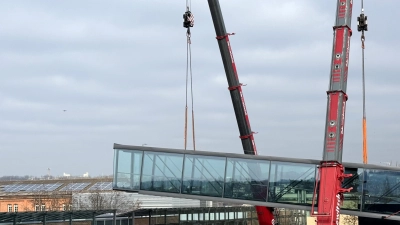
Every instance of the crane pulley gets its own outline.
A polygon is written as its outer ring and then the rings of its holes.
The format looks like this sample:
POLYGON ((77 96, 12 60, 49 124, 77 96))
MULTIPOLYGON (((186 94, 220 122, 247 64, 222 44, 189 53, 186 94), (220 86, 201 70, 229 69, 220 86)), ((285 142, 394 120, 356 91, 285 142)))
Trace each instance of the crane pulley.
POLYGON ((189 7, 190 6, 187 6, 187 10, 183 15, 184 22, 183 23, 183 27, 190 29, 190 27, 193 27, 194 25, 194 17, 192 13, 190 12, 189 7))

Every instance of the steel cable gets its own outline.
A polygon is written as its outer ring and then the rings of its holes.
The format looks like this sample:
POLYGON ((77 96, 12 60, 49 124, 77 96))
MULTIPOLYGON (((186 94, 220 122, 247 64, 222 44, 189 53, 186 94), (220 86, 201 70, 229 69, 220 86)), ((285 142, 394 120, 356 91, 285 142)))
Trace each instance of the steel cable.
POLYGON ((195 128, 194 123, 195 125, 194 114, 194 105, 193 82, 192 68, 191 45, 191 34, 190 27, 192 27, 194 23, 193 15, 190 11, 191 5, 191 0, 186 0, 186 11, 184 15, 184 25, 187 29, 187 34, 186 32, 187 40, 187 52, 186 57, 187 55, 186 64, 186 72, 185 105, 185 115, 184 138, 184 148, 186 151, 187 147, 187 139, 188 117, 188 97, 189 75, 190 77, 190 93, 192 116, 192 129, 193 147, 194 151, 195 149, 195 128))

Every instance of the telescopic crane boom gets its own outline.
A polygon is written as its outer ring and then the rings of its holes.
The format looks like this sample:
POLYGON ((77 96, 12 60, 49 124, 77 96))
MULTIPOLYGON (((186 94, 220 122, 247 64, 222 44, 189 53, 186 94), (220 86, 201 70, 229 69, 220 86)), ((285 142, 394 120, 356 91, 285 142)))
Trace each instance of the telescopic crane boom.
POLYGON ((208 0, 209 6, 211 13, 217 37, 218 43, 220 50, 223 63, 229 87, 228 88, 230 92, 235 113, 242 143, 245 154, 257 155, 256 147, 248 116, 242 91, 242 85, 239 80, 234 59, 229 40, 229 35, 234 35, 234 33, 227 33, 225 27, 221 9, 218 0, 208 0))
MULTIPOLYGON (((229 36, 234 34, 227 33, 224 22, 220 5, 218 0, 208 0, 210 10, 216 33, 216 39, 217 39, 226 75, 229 87, 227 88, 229 89, 238 126, 243 149, 245 154, 257 155, 256 147, 248 116, 242 91, 242 85, 239 80, 234 59, 229 40, 229 36)), ((259 222, 260 225, 274 225, 273 209, 262 206, 256 206, 259 222)), ((267 193, 263 193, 265 197, 267 193)))
POLYGON ((340 206, 343 201, 343 193, 352 189, 342 189, 342 183, 345 177, 352 176, 344 174, 344 169, 342 165, 342 159, 346 102, 348 98, 346 93, 348 72, 350 44, 350 38, 352 34, 351 27, 351 23, 353 0, 337 0, 337 8, 336 19, 334 28, 334 35, 332 57, 329 89, 327 92, 327 109, 325 131, 324 142, 323 159, 319 165, 314 194, 312 208, 312 214, 317 217, 317 225, 328 225, 339 224, 340 212, 340 206), (318 192, 317 205, 319 207, 316 214, 314 210, 317 191, 318 192))

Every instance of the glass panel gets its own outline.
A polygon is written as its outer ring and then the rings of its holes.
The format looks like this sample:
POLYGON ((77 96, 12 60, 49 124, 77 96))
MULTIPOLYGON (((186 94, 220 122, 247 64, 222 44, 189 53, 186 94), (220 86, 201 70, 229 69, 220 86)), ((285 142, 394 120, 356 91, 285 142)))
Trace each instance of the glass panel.
POLYGON ((129 221, 131 220, 126 219, 122 219, 121 221, 121 225, 129 225, 129 221))
POLYGON ((363 207, 363 211, 372 212, 377 212, 389 214, 392 213, 397 212, 399 209, 398 205, 400 201, 400 172, 396 171, 376 170, 366 169, 365 180, 366 181, 364 191, 363 207))
POLYGON ((119 150, 115 150, 117 151, 116 168, 115 174, 116 180, 114 184, 115 187, 120 188, 128 188, 130 187, 131 179, 130 175, 131 167, 131 153, 127 151, 119 150))
POLYGON ((276 162, 271 162, 271 167, 269 188, 268 193, 269 193, 268 200, 270 202, 276 202, 296 204, 311 204, 314 190, 315 176, 316 166, 309 164, 292 163, 276 162))
POLYGON ((268 181, 270 161, 253 160, 232 158, 227 158, 227 165, 225 182, 224 197, 226 198, 243 199, 261 201, 266 201, 267 192, 268 186, 268 181))
POLYGON ((140 175, 141 175, 143 152, 139 151, 134 151, 132 157, 132 163, 133 161, 132 170, 132 175, 131 177, 133 181, 132 182, 132 189, 137 190, 141 189, 140 188, 140 175))
POLYGON ((225 168, 226 158, 222 157, 213 157, 193 155, 185 155, 184 170, 184 174, 182 188, 182 193, 188 194, 209 196, 222 197, 225 168))
POLYGON ((114 187, 119 188, 128 188, 132 190, 139 190, 140 175, 141 169, 142 155, 142 151, 124 150, 117 150, 116 157, 117 158, 115 167, 116 167, 115 175, 116 179, 114 181, 114 187))
POLYGON ((183 221, 187 221, 188 219, 187 218, 187 214, 180 214, 180 220, 183 221))
POLYGON ((360 209, 361 200, 362 192, 363 178, 364 170, 361 168, 345 168, 345 174, 352 174, 352 176, 348 178, 345 178, 342 185, 342 188, 354 188, 349 192, 344 193, 344 200, 341 209, 352 210, 359 211, 360 209))
POLYGON ((209 220, 215 220, 215 212, 211 212, 209 215, 210 219, 209 217, 209 220))
POLYGON ((146 152, 144 156, 144 160, 142 178, 141 190, 147 190, 154 191, 167 192, 180 193, 181 179, 182 175, 183 159, 183 154, 178 154, 154 152, 146 152))

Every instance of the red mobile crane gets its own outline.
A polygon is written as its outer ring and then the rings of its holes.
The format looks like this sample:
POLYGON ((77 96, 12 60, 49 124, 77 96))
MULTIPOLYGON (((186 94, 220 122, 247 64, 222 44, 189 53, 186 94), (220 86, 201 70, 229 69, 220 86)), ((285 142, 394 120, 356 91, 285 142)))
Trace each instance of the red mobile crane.
MULTIPOLYGON (((229 35, 233 35, 234 33, 231 34, 226 32, 225 26, 220 5, 218 0, 208 0, 210 10, 216 33, 216 39, 217 39, 229 87, 228 87, 231 97, 238 126, 243 149, 245 154, 257 155, 257 151, 246 108, 241 86, 243 85, 239 81, 235 63, 229 39, 229 35)), ((259 222, 260 225, 273 225, 274 223, 273 208, 270 208, 262 206, 256 206, 259 222)), ((267 195, 267 192, 261 194, 267 195)))
POLYGON ((347 189, 342 189, 342 183, 345 178, 352 175, 344 174, 344 169, 342 165, 342 156, 346 102, 348 98, 346 94, 348 71, 350 44, 350 38, 352 34, 351 23, 353 0, 337 0, 337 5, 336 22, 334 28, 334 35, 329 89, 327 92, 327 110, 324 143, 323 158, 319 166, 314 193, 312 207, 312 215, 317 217, 317 225, 328 225, 339 224, 340 212, 340 206, 343 201, 343 193, 351 191, 351 188, 347 189), (316 214, 314 209, 316 198, 318 209, 316 214), (319 196, 316 197, 317 191, 319 196))

